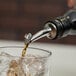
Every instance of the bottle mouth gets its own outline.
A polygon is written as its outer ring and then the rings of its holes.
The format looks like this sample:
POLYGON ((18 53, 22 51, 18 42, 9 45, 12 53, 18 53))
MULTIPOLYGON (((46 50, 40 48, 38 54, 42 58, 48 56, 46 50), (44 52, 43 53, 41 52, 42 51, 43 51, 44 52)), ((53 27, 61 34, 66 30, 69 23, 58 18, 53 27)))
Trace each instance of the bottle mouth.
POLYGON ((49 21, 45 24, 45 28, 48 28, 49 29, 50 27, 51 31, 50 30, 49 35, 47 37, 50 39, 55 39, 55 38, 57 34, 57 28, 55 24, 51 21, 49 21))

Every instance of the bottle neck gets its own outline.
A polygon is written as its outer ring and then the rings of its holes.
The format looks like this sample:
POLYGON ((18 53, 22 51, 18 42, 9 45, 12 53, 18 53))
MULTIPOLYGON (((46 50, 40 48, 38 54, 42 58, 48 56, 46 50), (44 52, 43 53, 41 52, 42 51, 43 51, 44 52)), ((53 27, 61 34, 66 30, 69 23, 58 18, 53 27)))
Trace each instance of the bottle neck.
POLYGON ((55 20, 47 22, 45 25, 45 27, 47 27, 51 28, 53 32, 50 33, 51 38, 50 36, 50 38, 54 39, 64 37, 68 35, 76 35, 76 10, 71 10, 68 12, 63 16, 59 17, 58 16, 55 20), (51 35, 51 33, 52 33, 52 34, 51 35), (53 35, 53 36, 52 37, 52 35, 53 35))

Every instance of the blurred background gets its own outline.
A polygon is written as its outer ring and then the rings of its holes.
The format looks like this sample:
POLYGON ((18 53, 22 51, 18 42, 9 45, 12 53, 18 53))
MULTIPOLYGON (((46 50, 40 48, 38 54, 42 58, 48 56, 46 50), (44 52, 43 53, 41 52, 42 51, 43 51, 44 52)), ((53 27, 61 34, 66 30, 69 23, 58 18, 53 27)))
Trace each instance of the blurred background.
MULTIPOLYGON (((8 40, 12 40, 23 41, 24 39, 24 35, 27 33, 31 32, 33 34, 37 32, 42 29, 43 29, 44 25, 44 24, 46 21, 54 19, 54 18, 62 15, 69 10, 73 8, 75 8, 75 3, 74 1, 76 0, 0 0, 0 39, 8 40)), ((67 37, 57 40, 50 40, 46 38, 44 38, 37 41, 41 42, 54 43, 71 44, 74 45, 76 44, 76 36, 67 36, 67 37)))

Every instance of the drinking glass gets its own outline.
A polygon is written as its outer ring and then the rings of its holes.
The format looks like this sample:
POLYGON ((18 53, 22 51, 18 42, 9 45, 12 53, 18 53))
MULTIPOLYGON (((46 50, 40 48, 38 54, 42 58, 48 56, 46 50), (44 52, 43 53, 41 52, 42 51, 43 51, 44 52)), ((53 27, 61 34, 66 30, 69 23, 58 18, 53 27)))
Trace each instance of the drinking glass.
POLYGON ((3 47, 0 47, 0 76, 50 76, 50 71, 51 73, 50 68, 50 63, 51 65, 50 61, 50 57, 52 53, 49 51, 43 49, 32 47, 28 47, 26 53, 25 57, 21 57, 22 52, 23 48, 22 46, 7 46, 3 47))

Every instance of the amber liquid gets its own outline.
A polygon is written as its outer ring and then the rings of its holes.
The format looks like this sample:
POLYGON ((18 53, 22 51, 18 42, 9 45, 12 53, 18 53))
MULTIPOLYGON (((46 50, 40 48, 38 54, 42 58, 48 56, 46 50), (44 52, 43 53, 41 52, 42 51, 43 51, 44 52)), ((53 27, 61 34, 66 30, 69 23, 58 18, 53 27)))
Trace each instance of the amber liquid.
POLYGON ((22 53, 21 57, 25 57, 27 49, 29 44, 25 44, 23 51, 22 49, 22 53))

